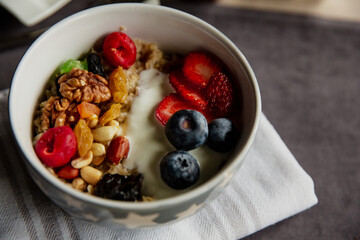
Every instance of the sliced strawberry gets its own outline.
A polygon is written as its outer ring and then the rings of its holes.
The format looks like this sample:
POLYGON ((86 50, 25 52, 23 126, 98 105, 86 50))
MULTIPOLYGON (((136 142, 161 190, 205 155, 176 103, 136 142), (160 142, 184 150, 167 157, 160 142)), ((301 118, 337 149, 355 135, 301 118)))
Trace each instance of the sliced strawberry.
POLYGON ((203 95, 205 94, 202 94, 201 90, 196 90, 190 87, 188 83, 186 82, 185 77, 181 71, 180 70, 176 70, 176 71, 171 72, 169 78, 170 83, 178 94, 188 101, 193 105, 201 109, 205 109, 207 104, 207 100, 203 95))
POLYGON ((224 117, 228 115, 232 110, 234 94, 232 83, 224 73, 219 72, 214 74, 211 78, 207 87, 208 108, 212 113, 218 117, 224 117))
POLYGON ((187 109, 197 110, 198 111, 202 113, 208 121, 209 122, 214 119, 215 119, 216 116, 208 109, 200 109, 193 105, 189 102, 185 100, 180 96, 176 93, 171 93, 171 94, 167 96, 161 101, 156 110, 155 114, 157 119, 164 125, 166 125, 166 123, 171 116, 176 112, 180 110, 187 109))
POLYGON ((191 52, 186 55, 184 59, 183 72, 186 77, 191 80, 192 84, 197 87, 204 88, 208 83, 212 75, 217 72, 221 71, 221 67, 215 59, 215 58, 208 54, 204 52, 191 52))
POLYGON ((178 94, 172 93, 171 94, 165 97, 159 104, 156 110, 155 114, 157 119, 164 125, 165 125, 169 118, 176 112, 183 109, 195 109, 190 103, 182 99, 178 94))

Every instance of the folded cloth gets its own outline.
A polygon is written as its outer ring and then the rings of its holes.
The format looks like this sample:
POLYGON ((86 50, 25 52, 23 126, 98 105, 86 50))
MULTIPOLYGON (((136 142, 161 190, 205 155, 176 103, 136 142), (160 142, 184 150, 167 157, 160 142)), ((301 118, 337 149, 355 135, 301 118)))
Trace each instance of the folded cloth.
POLYGON ((308 174, 303 170, 267 119, 262 113, 258 131, 254 142, 241 168, 234 176, 232 181, 222 194, 194 215, 176 223, 151 229, 137 230, 113 230, 82 220, 72 217, 57 206, 43 194, 31 179, 21 161, 14 142, 11 138, 10 127, 7 111, 7 90, 0 92, 0 202, 0 239, 114 239, 118 238, 129 239, 239 239, 309 208, 317 203, 317 198, 314 191, 314 183, 308 174))

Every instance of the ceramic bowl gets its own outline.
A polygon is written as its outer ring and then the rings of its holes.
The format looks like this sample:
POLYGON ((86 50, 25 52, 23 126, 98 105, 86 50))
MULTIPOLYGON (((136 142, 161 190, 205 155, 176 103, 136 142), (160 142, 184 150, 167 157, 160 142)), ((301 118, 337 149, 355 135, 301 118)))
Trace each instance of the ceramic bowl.
POLYGON ((196 212, 206 203, 218 196, 234 175, 241 165, 254 139, 258 126, 261 109, 261 102, 259 90, 255 75, 246 59, 239 49, 222 33, 207 23, 189 14, 173 9, 161 6, 142 4, 131 4, 127 3, 102 6, 86 10, 71 16, 56 24, 38 38, 27 51, 17 68, 12 82, 9 99, 9 111, 12 130, 17 143, 23 154, 25 163, 33 179, 47 196, 70 214, 85 219, 103 224, 110 223, 116 227, 139 228, 158 225, 182 219, 196 212), (127 202, 104 199, 80 192, 70 187, 51 174, 38 159, 32 145, 32 121, 35 107, 48 79, 61 62, 67 59, 79 57, 82 53, 87 52, 101 35, 118 30, 120 25, 126 26, 128 35, 156 43, 163 50, 184 54, 195 49, 205 49, 213 53, 225 63, 239 87, 243 114, 243 124, 242 137, 233 153, 231 158, 211 179, 197 187, 185 193, 178 196, 150 202, 127 202))

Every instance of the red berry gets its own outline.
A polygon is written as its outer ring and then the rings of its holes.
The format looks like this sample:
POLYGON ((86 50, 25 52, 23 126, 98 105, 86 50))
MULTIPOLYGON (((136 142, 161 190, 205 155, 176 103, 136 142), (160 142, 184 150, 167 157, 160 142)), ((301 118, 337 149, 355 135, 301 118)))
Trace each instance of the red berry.
POLYGON ((225 117, 231 112, 233 103, 233 87, 231 82, 228 78, 224 73, 219 72, 214 74, 211 78, 207 87, 207 91, 208 105, 209 110, 218 117, 225 117))
POLYGON ((134 63, 136 59, 136 47, 134 43, 130 37, 124 33, 120 32, 113 32, 106 37, 103 44, 103 53, 106 60, 112 65, 116 67, 120 66, 126 69, 130 67, 134 63))
POLYGON ((178 94, 188 101, 193 105, 201 109, 205 109, 207 104, 207 100, 203 95, 202 91, 198 89, 199 90, 196 90, 190 87, 188 83, 186 82, 185 77, 182 73, 182 72, 178 70, 170 73, 169 79, 171 84, 178 94))
POLYGON ((65 179, 73 179, 79 176, 79 169, 74 168, 69 164, 61 168, 57 173, 58 177, 65 179))
POLYGON ((170 117, 176 112, 180 110, 187 109, 197 110, 198 111, 202 113, 208 121, 210 121, 216 117, 207 109, 200 109, 184 99, 176 93, 171 93, 171 94, 165 97, 160 103, 157 108, 155 113, 156 117, 160 122, 161 124, 166 125, 167 122, 170 117))
POLYGON ((71 159, 77 152, 77 143, 75 135, 70 127, 66 126, 61 126, 63 127, 58 127, 52 128, 46 131, 41 137, 36 144, 35 149, 37 155, 44 164, 50 167, 58 167, 63 166, 68 163, 71 159))
POLYGON ((122 160, 128 156, 130 145, 129 147, 129 142, 127 138, 122 136, 120 136, 112 140, 107 150, 107 154, 106 155, 109 160, 115 164, 118 164, 122 160))
POLYGON ((216 59, 212 56, 206 53, 202 52, 191 52, 186 55, 184 59, 183 72, 185 76, 189 79, 194 86, 202 88, 206 87, 212 75, 222 70, 216 59))
POLYGON ((192 109, 197 110, 190 103, 182 99, 178 94, 172 93, 171 94, 165 97, 159 104, 156 110, 156 118, 164 125, 166 125, 166 123, 171 116, 176 112, 180 110, 187 109, 192 109))

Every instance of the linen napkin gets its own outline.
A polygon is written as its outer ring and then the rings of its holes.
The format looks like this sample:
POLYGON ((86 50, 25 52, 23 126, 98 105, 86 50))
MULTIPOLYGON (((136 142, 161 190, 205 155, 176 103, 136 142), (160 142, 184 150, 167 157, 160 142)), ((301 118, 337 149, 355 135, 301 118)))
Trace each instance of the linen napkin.
POLYGON ((70 216, 45 196, 31 179, 21 161, 11 136, 7 110, 7 98, 8 90, 2 90, 0 94, 0 233, 0 239, 154 239, 239 239, 309 208, 317 203, 317 198, 314 191, 314 184, 311 178, 301 167, 288 149, 266 117, 262 114, 258 131, 254 142, 240 170, 235 174, 231 183, 222 194, 194 215, 176 223, 151 229, 139 230, 113 230, 79 219, 70 216))

